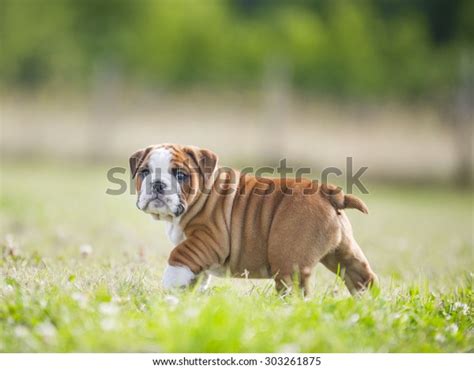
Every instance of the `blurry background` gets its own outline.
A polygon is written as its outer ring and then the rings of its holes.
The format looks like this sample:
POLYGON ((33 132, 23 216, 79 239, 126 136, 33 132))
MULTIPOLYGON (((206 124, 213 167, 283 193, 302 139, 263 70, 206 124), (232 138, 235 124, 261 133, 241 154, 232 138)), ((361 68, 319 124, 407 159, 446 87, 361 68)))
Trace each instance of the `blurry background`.
POLYGON ((0 11, 1 152, 3 158, 53 158, 57 160, 102 161, 117 159, 122 163, 133 150, 152 143, 169 142, 188 143, 211 148, 220 154, 225 165, 273 164, 282 157, 288 157, 292 163, 320 169, 329 165, 344 166, 346 156, 353 156, 355 166, 369 166, 368 177, 391 181, 468 183, 472 178, 472 146, 474 3, 468 0, 425 0, 403 1, 390 0, 332 1, 326 0, 288 1, 247 0, 175 1, 142 0, 86 1, 56 0, 1 0, 0 11))
POLYGON ((423 269, 431 278, 472 268, 472 117, 474 89, 474 2, 469 0, 357 0, 269 1, 265 0, 149 1, 0 0, 1 213, 2 243, 9 248, 28 248, 42 253, 71 250, 78 255, 79 245, 91 245, 95 254, 122 251, 144 260, 150 255, 166 256, 171 248, 161 225, 157 225, 135 209, 133 196, 106 196, 106 188, 118 188, 107 181, 107 169, 117 166, 128 168, 128 157, 134 150, 153 143, 176 142, 210 148, 219 154, 222 164, 238 167, 276 164, 280 158, 288 157, 288 165, 312 167, 314 177, 326 166, 337 166, 345 171, 345 157, 352 156, 355 168, 369 166, 362 180, 371 194, 362 196, 372 210, 369 218, 350 212, 359 240, 378 273, 404 278, 423 269), (394 249, 399 257, 387 257, 394 249))

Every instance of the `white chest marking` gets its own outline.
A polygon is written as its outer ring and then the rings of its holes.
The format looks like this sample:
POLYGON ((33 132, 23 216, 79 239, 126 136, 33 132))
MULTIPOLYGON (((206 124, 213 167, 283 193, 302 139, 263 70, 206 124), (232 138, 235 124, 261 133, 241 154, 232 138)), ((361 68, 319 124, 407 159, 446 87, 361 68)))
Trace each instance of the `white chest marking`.
POLYGON ((166 231, 168 238, 175 246, 177 245, 186 239, 186 238, 183 231, 179 225, 180 224, 168 222, 166 224, 166 231))

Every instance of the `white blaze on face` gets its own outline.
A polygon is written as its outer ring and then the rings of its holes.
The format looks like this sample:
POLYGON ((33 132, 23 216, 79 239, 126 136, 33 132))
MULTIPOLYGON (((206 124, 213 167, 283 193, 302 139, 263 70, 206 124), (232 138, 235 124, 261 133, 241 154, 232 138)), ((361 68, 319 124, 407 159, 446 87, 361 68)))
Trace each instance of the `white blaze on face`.
POLYGON ((148 213, 160 215, 169 215, 176 212, 180 203, 180 185, 171 172, 171 154, 169 150, 164 148, 157 148, 151 153, 148 163, 148 168, 150 172, 142 181, 139 195, 137 205, 140 209, 148 213), (157 181, 162 182, 165 186, 163 194, 158 194, 153 190, 152 185, 157 181))

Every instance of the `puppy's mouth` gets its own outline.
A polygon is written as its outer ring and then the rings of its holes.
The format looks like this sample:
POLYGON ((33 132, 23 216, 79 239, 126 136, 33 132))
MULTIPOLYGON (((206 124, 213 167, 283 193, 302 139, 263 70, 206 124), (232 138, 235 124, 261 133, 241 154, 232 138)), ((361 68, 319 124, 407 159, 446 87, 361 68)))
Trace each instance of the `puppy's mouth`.
POLYGON ((181 215, 185 212, 186 208, 181 202, 173 212, 170 207, 165 200, 159 197, 153 197, 142 207, 140 207, 139 202, 137 200, 137 208, 147 213, 154 214, 162 214, 168 212, 175 217, 179 217, 181 215))
POLYGON ((161 209, 165 207, 166 207, 166 203, 161 199, 157 197, 156 198, 152 198, 146 205, 144 210, 152 211, 155 210, 161 209))
POLYGON ((151 210, 156 209, 162 208, 166 206, 165 202, 161 199, 155 196, 149 199, 148 200, 145 204, 142 204, 140 197, 137 199, 136 205, 138 209, 143 211, 146 212, 151 210))

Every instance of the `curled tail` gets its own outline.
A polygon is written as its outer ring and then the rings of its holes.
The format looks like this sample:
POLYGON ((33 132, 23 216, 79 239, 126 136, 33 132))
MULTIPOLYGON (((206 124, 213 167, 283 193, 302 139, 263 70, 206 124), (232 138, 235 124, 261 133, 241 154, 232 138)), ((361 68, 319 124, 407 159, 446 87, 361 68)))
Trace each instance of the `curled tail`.
POLYGON ((329 185, 323 184, 321 187, 321 195, 326 198, 337 211, 350 208, 356 209, 368 215, 368 208, 364 202, 356 196, 352 195, 345 195, 341 189, 333 185, 329 185))

